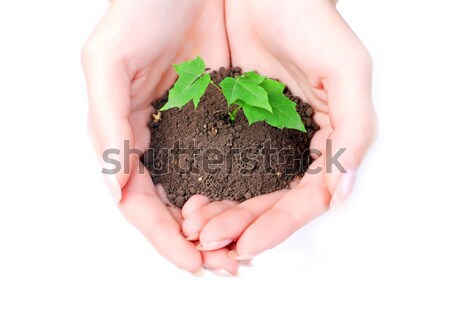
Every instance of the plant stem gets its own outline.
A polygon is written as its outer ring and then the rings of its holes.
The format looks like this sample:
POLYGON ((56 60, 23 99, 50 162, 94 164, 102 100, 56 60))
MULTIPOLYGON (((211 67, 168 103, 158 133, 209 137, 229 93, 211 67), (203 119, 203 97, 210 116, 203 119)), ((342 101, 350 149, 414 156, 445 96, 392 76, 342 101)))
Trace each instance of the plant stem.
POLYGON ((237 113, 238 113, 241 108, 242 107, 238 105, 234 110, 230 113, 229 114, 230 117, 232 122, 234 122, 236 118, 237 113))
MULTIPOLYGON (((239 104, 233 111, 229 113, 230 118, 232 122, 234 122, 236 118, 237 113, 238 113, 241 108, 241 107, 239 104)), ((223 91, 220 86, 216 85, 211 79, 210 84, 213 86, 219 91, 223 94, 224 94, 223 91)))
POLYGON ((212 85, 217 89, 223 94, 223 93, 222 89, 211 80, 210 83, 212 85))

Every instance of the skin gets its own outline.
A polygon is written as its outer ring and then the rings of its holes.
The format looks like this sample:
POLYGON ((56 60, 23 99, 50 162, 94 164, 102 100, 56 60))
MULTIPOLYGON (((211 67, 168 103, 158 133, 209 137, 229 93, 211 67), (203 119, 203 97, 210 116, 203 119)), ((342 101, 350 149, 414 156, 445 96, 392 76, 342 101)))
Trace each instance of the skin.
MULTIPOLYGON (((303 179, 290 190, 255 198, 227 210, 207 220, 199 221, 197 217, 203 216, 207 208, 196 208, 195 213, 184 222, 184 230, 189 230, 192 219, 201 228, 200 241, 204 246, 227 239, 237 240, 236 251, 229 254, 235 259, 250 258, 281 243, 297 230, 330 208, 339 208, 351 193, 357 170, 375 137, 375 115, 371 98, 372 65, 370 55, 336 10, 335 3, 325 0, 257 0, 228 0, 226 4, 228 36, 233 64, 238 64, 246 71, 256 69, 264 75, 277 78, 286 83, 291 90, 312 105, 315 111, 314 118, 321 128, 312 139, 311 148, 326 152, 326 139, 332 139, 332 156, 340 147, 348 150, 338 159, 346 170, 346 175, 335 169, 330 172, 322 171, 317 174, 306 174, 303 179)), ((314 161, 310 168, 325 167, 326 153, 314 161)))
MULTIPOLYGON (((197 0, 187 1, 129 0, 115 0, 84 46, 82 52, 82 62, 86 78, 89 100, 88 128, 99 160, 102 160, 102 152, 110 148, 117 148, 123 152, 124 141, 129 139, 131 147, 144 152, 148 147, 151 139, 147 123, 153 111, 151 102, 161 96, 173 83, 176 77, 171 65, 202 55, 209 67, 229 66, 229 52, 225 29, 223 1, 197 0)), ((105 175, 105 181, 124 216, 143 234, 162 255, 180 268, 195 273, 203 267, 224 269, 233 274, 237 271, 238 263, 227 256, 228 248, 214 253, 209 252, 201 253, 181 233, 182 216, 164 201, 151 179, 147 171, 141 176, 138 171, 140 164, 137 155, 132 155, 129 160, 131 172, 126 172, 124 167, 115 175, 105 175)), ((119 160, 123 166, 126 157, 121 153, 119 160)))
MULTIPOLYGON (((102 152, 110 148, 123 149, 124 140, 129 140, 131 147, 145 152, 151 139, 146 123, 153 110, 150 104, 172 85, 177 77, 170 66, 201 55, 209 68, 228 67, 231 61, 247 71, 257 69, 262 74, 282 80, 295 93, 311 104, 316 111, 315 119, 322 129, 313 138, 312 147, 325 151, 325 139, 333 139, 333 151, 345 146, 348 150, 339 160, 349 172, 345 174, 335 171, 331 173, 308 174, 292 189, 257 197, 240 204, 229 201, 211 203, 203 196, 193 196, 181 211, 168 203, 163 191, 153 184, 147 171, 139 175, 139 169, 144 170, 136 155, 118 157, 122 164, 129 161, 130 171, 125 171, 124 166, 117 175, 105 175, 105 181, 124 216, 143 234, 162 255, 180 268, 196 273, 202 266, 229 274, 236 274, 239 263, 235 260, 249 258, 283 241, 302 226, 328 209, 331 200, 333 207, 339 207, 350 194, 356 172, 373 140, 375 132, 375 116, 371 100, 371 62, 369 54, 335 9, 335 3, 328 0, 195 0, 188 1, 129 0, 115 0, 83 48, 82 61, 87 83, 90 104, 88 126, 97 156, 102 160, 102 152), (265 230, 273 230, 269 235, 265 230)), ((311 167, 324 166, 325 157, 321 155, 311 167)))

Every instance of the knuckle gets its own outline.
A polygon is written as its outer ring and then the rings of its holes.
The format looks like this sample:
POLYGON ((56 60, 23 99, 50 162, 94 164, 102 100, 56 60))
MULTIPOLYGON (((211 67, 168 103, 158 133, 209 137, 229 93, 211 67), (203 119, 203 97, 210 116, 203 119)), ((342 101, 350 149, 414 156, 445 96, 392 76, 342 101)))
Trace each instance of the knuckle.
POLYGON ((377 137, 377 133, 375 125, 371 123, 367 123, 366 125, 359 128, 357 132, 360 136, 353 136, 351 142, 346 148, 345 154, 346 166, 348 167, 360 165, 367 153, 373 145, 377 137))
POLYGON ((192 225, 203 225, 211 218, 208 214, 208 212, 206 212, 201 209, 198 210, 192 214, 190 221, 192 225))
POLYGON ((368 139, 369 147, 373 145, 376 141, 378 137, 378 122, 376 116, 377 115, 374 115, 372 123, 370 123, 369 130, 367 131, 368 133, 368 139))
POLYGON ((91 63, 96 62, 107 61, 111 62, 120 61, 122 58, 122 51, 120 47, 116 41, 112 39, 100 39, 93 37, 87 40, 84 44, 81 50, 81 62, 84 67, 88 67, 91 63))
POLYGON ((349 45, 352 47, 351 51, 347 48, 341 52, 340 57, 340 62, 334 65, 333 68, 338 76, 343 75, 347 76, 351 74, 355 76, 367 76, 367 74, 371 75, 373 71, 373 61, 371 56, 369 52, 365 46, 362 43, 358 42, 353 45, 349 45))
POLYGON ((373 144, 376 138, 376 132, 374 126, 369 123, 362 127, 358 132, 360 135, 356 137, 353 137, 352 143, 348 148, 349 151, 345 154, 350 154, 351 158, 348 159, 353 160, 358 164, 362 162, 362 159, 373 144))
POLYGON ((257 215, 256 213, 249 209, 246 209, 236 208, 236 214, 237 214, 241 217, 243 221, 247 222, 251 222, 256 220, 258 216, 257 215))
POLYGON ((97 54, 96 49, 99 49, 93 44, 93 40, 92 39, 88 39, 84 44, 81 50, 81 62, 83 66, 86 66, 93 57, 97 54))
POLYGON ((373 60, 371 55, 367 48, 364 46, 362 46, 361 49, 359 56, 359 62, 361 67, 367 71, 371 73, 372 73, 373 69, 373 60))
POLYGON ((369 120, 365 124, 361 125, 358 131, 359 135, 361 136, 356 137, 358 146, 367 146, 368 143, 372 143, 376 137, 376 128, 374 123, 369 120))
POLYGON ((236 201, 229 200, 225 200, 223 201, 225 205, 231 208, 237 206, 239 203, 236 201))
POLYGON ((194 229, 190 220, 187 219, 183 221, 181 227, 182 232, 186 235, 189 235, 194 232, 196 232, 192 230, 194 229))
POLYGON ((355 127, 354 134, 359 134, 359 136, 353 136, 357 141, 357 145, 364 148, 368 148, 373 145, 377 137, 378 131, 378 126, 376 114, 372 103, 370 103, 364 116, 360 123, 355 123, 355 127))

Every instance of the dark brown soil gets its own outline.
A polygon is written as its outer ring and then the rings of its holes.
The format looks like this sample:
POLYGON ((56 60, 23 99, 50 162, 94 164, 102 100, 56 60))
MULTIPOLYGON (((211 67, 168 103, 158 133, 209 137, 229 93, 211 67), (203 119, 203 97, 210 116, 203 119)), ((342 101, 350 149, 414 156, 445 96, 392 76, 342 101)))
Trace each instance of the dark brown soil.
MULTIPOLYGON (((161 113, 161 121, 149 123, 152 135, 151 147, 144 157, 144 164, 149 169, 155 184, 162 184, 171 202, 180 208, 193 194, 203 194, 214 200, 228 199, 240 201, 288 187, 293 178, 303 176, 311 161, 308 148, 312 137, 319 128, 312 119, 313 111, 311 107, 286 91, 286 95, 297 104, 297 108, 308 131, 307 133, 287 129, 281 130, 259 121, 250 127, 241 110, 233 123, 229 120, 227 103, 223 95, 213 86, 209 86, 198 107, 195 111, 192 102, 181 109, 173 109, 161 113)), ((226 69, 222 68, 211 73, 212 80, 217 84, 226 76, 236 76, 242 73, 239 68, 226 69)), ((167 94, 153 104, 157 109, 161 108, 167 101, 167 94)))

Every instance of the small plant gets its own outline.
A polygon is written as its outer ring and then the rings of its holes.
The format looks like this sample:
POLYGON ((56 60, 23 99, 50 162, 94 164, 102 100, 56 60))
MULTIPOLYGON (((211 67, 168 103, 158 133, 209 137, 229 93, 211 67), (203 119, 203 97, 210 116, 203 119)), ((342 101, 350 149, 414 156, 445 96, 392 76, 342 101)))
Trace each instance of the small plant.
POLYGON ((179 77, 172 89, 169 92, 169 98, 167 103, 159 110, 162 111, 174 108, 181 108, 192 100, 194 104, 194 108, 197 108, 201 98, 205 94, 207 87, 211 84, 221 91, 226 99, 230 110, 229 115, 233 122, 241 108, 250 125, 259 121, 264 121, 270 125, 281 129, 288 128, 306 132, 305 127, 301 120, 300 116, 296 110, 296 104, 284 95, 285 85, 279 82, 258 74, 253 71, 245 73, 235 78, 229 77, 225 78, 218 86, 212 81, 209 74, 205 73, 206 67, 204 62, 199 56, 196 59, 173 66, 179 77))

